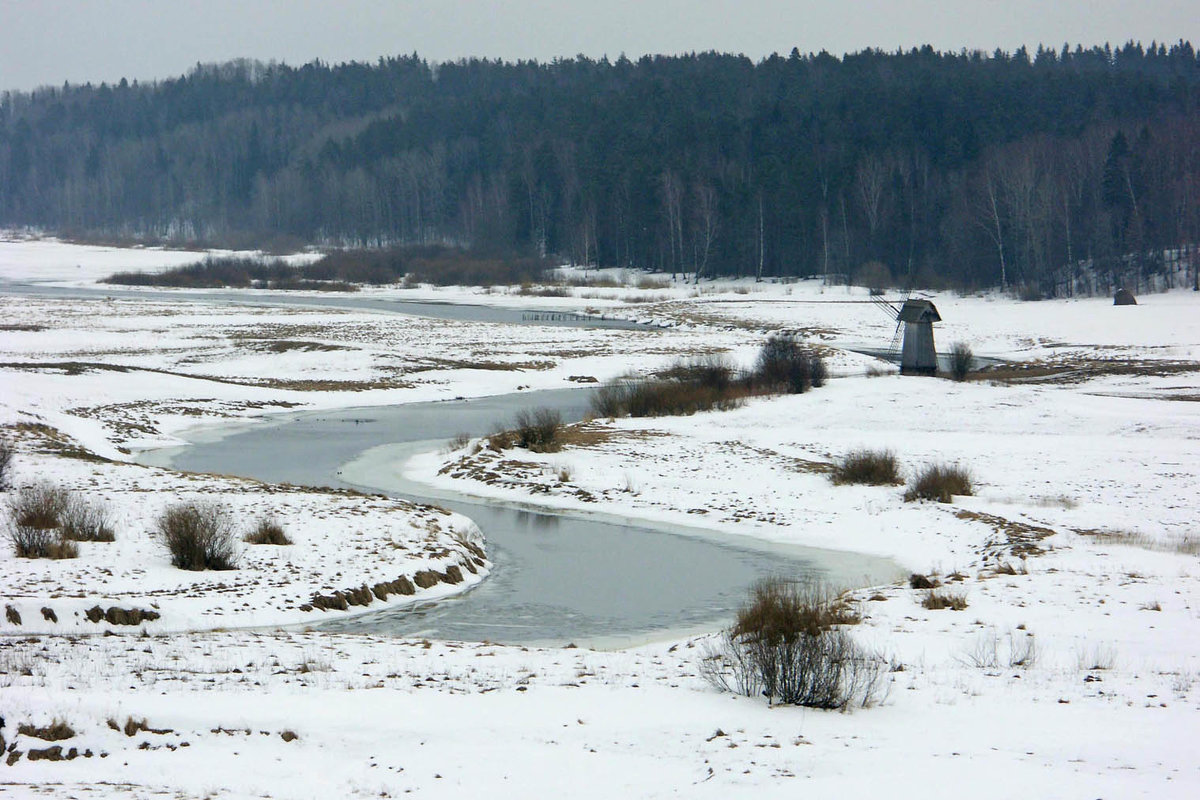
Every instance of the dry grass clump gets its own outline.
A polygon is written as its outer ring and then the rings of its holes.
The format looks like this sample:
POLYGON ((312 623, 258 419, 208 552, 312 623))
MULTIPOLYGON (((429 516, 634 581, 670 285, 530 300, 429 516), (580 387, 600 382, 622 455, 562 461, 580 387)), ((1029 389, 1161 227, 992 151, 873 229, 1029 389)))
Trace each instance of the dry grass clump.
POLYGON ((191 571, 236 569, 238 556, 232 521, 227 510, 213 503, 189 502, 170 506, 156 519, 156 529, 162 545, 168 552, 172 566, 191 571))
POLYGON ((772 336, 764 345, 754 369, 748 373, 739 374, 725 358, 717 356, 678 361, 651 379, 628 376, 621 377, 599 388, 593 395, 592 408, 596 415, 602 417, 647 417, 691 414, 703 411, 732 409, 741 406, 747 397, 783 393, 800 393, 824 384, 829 373, 821 356, 801 347, 792 336, 772 336))
POLYGON ((831 476, 833 483, 837 484, 894 485, 902 483, 899 470, 899 464, 895 454, 891 450, 876 451, 863 449, 852 451, 835 463, 831 476))
POLYGON ((740 406, 751 392, 746 380, 738 378, 729 362, 720 356, 710 356, 697 359, 677 361, 652 379, 644 379, 628 376, 617 379, 599 388, 593 396, 592 407, 597 416, 610 417, 630 416, 641 417, 688 415, 702 411, 731 409, 740 406))
POLYGON ((621 416, 644 417, 687 415, 709 410, 727 410, 738 407, 744 402, 745 391, 734 393, 723 391, 691 381, 669 379, 665 380, 640 380, 636 381, 620 380, 600 388, 593 397, 593 409, 601 416, 617 417, 621 416))
POLYGON ((446 442, 445 453, 451 453, 466 448, 469 444, 471 440, 471 436, 464 432, 456 435, 446 442))
POLYGON ((910 587, 914 589, 933 589, 942 585, 941 581, 935 576, 928 576, 916 573, 910 574, 909 583, 910 587))
POLYGON ((268 517, 260 520, 252 531, 246 534, 242 540, 248 543, 258 545, 275 545, 282 546, 294 544, 287 535, 282 526, 277 520, 268 517))
POLYGON ((968 605, 965 594, 960 593, 942 592, 930 589, 922 600, 921 605, 925 608, 931 610, 951 609, 956 611, 965 609, 968 605))
POLYGON ((752 696, 763 695, 778 702, 820 708, 846 708, 853 704, 868 705, 874 697, 885 669, 883 660, 864 651, 842 627, 859 620, 826 592, 816 588, 774 579, 761 582, 753 588, 749 602, 738 614, 735 625, 723 634, 720 644, 706 655, 700 667, 707 680, 719 688, 752 696))
POLYGON ((954 495, 974 495, 972 476, 967 469, 959 465, 934 464, 926 467, 918 474, 905 493, 904 500, 910 502, 917 500, 931 500, 944 503, 951 503, 954 495))
POLYGON ((56 718, 48 726, 36 727, 28 723, 19 724, 18 729, 19 734, 36 738, 46 741, 61 741, 75 737, 75 732, 66 721, 56 718))

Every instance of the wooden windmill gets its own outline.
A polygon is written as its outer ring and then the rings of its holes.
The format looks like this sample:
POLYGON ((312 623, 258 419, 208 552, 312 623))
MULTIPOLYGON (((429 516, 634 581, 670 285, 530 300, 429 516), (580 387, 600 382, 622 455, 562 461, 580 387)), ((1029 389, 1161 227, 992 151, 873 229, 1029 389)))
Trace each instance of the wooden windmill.
POLYGON ((895 362, 899 353, 901 375, 935 375, 938 368, 932 324, 941 321, 941 317, 933 303, 929 300, 906 298, 899 309, 881 298, 873 298, 872 302, 896 321, 896 327, 887 355, 889 361, 895 362))

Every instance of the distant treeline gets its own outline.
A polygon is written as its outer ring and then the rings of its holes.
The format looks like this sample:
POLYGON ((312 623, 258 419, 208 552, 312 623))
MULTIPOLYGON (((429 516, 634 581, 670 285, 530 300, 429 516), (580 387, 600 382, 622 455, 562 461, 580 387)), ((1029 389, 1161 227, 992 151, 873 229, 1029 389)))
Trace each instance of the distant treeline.
POLYGON ((473 60, 433 65, 415 56, 330 66, 316 62, 297 68, 243 61, 197 68, 178 79, 149 84, 66 86, 0 96, 0 224, 37 226, 69 235, 282 246, 298 243, 366 247, 439 244, 555 256, 580 264, 642 267, 694 276, 739 275, 890 274, 893 282, 967 286, 1020 285, 1033 294, 1071 292, 1082 277, 1142 281, 1186 262, 1200 238, 1200 64, 1190 43, 941 54, 928 47, 900 52, 771 56, 761 61, 717 53, 595 61, 583 57, 546 63, 473 60))
POLYGON ((160 272, 120 272, 109 277, 105 282, 118 285, 196 288, 240 288, 299 289, 329 291, 355 291, 361 285, 385 285, 403 281, 452 285, 488 285, 529 283, 544 280, 553 265, 547 259, 437 245, 423 245, 335 251, 309 264, 292 265, 281 259, 230 257, 211 257, 200 262, 160 272))

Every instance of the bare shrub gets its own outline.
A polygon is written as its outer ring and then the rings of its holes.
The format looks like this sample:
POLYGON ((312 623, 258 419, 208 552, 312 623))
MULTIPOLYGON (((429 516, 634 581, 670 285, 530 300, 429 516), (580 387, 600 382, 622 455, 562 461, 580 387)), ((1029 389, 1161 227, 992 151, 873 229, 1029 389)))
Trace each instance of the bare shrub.
POLYGON ((974 365, 974 355, 970 346, 962 342, 957 342, 951 347, 950 355, 951 375, 955 381, 965 381, 974 365))
POLYGON ((965 609, 968 605, 965 594, 960 593, 942 592, 935 590, 929 590, 920 604, 925 608, 931 610, 951 609, 956 611, 965 609))
POLYGON ((56 529, 46 529, 12 524, 7 530, 8 537, 13 547, 15 556, 19 558, 48 558, 53 545, 61 540, 56 529))
POLYGON ((554 409, 543 407, 533 410, 523 409, 516 414, 514 430, 516 446, 536 452, 555 452, 561 449, 562 445, 560 438, 562 427, 561 413, 554 409))
POLYGON ((809 355, 809 370, 811 382, 813 388, 820 388, 824 386, 828 379, 828 370, 824 360, 820 355, 816 354, 809 355))
POLYGON ((1077 646, 1076 651, 1077 666, 1080 670, 1089 671, 1100 671, 1113 669, 1117 661, 1117 650, 1112 644, 1097 644, 1090 647, 1083 645, 1077 646))
POLYGON ((177 568, 195 571, 236 569, 238 556, 232 522, 229 513, 222 507, 213 503, 189 502, 170 506, 156 519, 156 529, 162 545, 169 553, 171 564, 177 568))
POLYGON ((78 556, 78 549, 72 542, 64 540, 60 529, 63 512, 70 500, 70 494, 65 489, 49 483, 44 482, 23 487, 10 497, 8 503, 12 521, 7 531, 16 556, 22 558, 40 558, 59 559, 74 558, 78 556))
POLYGON ((282 526, 277 520, 268 517, 260 520, 252 531, 246 534, 243 539, 247 543, 258 545, 275 545, 282 546, 294 544, 287 535, 282 526))
POLYGON ((70 493, 61 487, 47 482, 41 482, 20 488, 9 500, 9 505, 14 521, 17 525, 40 529, 57 529, 61 523, 61 516, 70 499, 70 493))
POLYGON ((0 437, 0 491, 6 490, 9 486, 12 469, 15 456, 15 449, 11 441, 5 438, 0 437))
POLYGON ((975 638, 956 658, 965 665, 981 669, 995 669, 1005 665, 1009 668, 1029 669, 1036 665, 1040 654, 1036 639, 1031 633, 1010 631, 1002 637, 993 627, 979 633, 975 638))
POLYGON ((835 463, 831 477, 835 484, 895 485, 902 483, 899 472, 899 464, 894 452, 889 450, 877 451, 863 449, 852 451, 835 463))
POLYGON ((69 495, 61 514, 61 534, 64 539, 73 541, 110 542, 115 541, 115 534, 111 525, 109 509, 99 501, 90 501, 76 495, 69 495))
POLYGON ((754 379, 769 391, 784 391, 790 393, 803 393, 812 387, 812 372, 813 356, 801 346, 794 336, 783 334, 769 337, 763 345, 759 353, 754 370, 754 379))
POLYGON ((884 660, 863 650, 842 626, 859 620, 825 591, 772 578, 755 585, 749 603, 739 612, 734 626, 724 633, 717 646, 704 656, 700 670, 714 686, 752 696, 760 693, 778 702, 826 709, 846 708, 853 704, 868 705, 875 696, 887 667, 884 660))
POLYGON ((951 503, 954 495, 974 495, 972 476, 967 469, 959 465, 938 465, 928 465, 918 474, 905 493, 904 500, 910 502, 917 500, 931 500, 944 503, 951 503))
POLYGON ((1040 651, 1037 644, 1037 639, 1030 633, 1018 637, 1015 633, 1010 632, 1008 637, 1009 641, 1009 652, 1008 667, 1013 668, 1031 668, 1036 665, 1040 656, 1040 651))

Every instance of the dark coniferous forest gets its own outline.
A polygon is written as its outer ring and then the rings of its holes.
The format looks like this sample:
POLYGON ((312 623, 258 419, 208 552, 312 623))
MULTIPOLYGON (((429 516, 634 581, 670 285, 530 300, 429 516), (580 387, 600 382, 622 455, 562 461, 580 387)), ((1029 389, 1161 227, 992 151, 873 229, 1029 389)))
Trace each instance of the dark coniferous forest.
POLYGON ((0 226, 34 226, 64 235, 284 247, 302 243, 349 246, 450 243, 501 254, 548 254, 585 265, 641 267, 685 275, 856 276, 874 283, 1019 287, 1033 297, 1169 279, 1200 241, 1200 62, 1190 43, 941 54, 931 48, 846 55, 774 55, 758 62, 725 54, 516 63, 476 60, 431 65, 415 55, 364 64, 283 66, 244 61, 196 68, 178 79, 139 84, 63 86, 0 97, 0 226))

